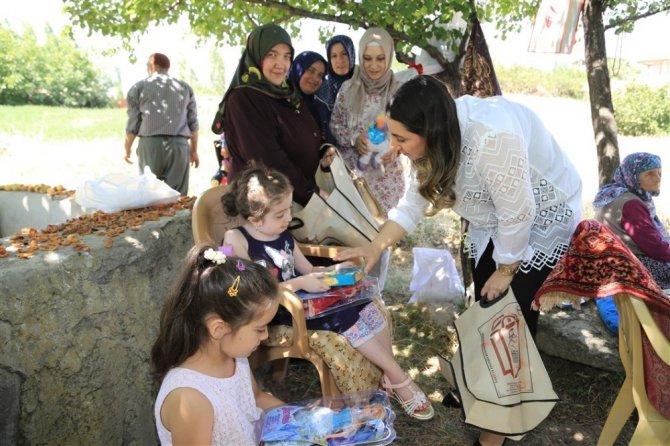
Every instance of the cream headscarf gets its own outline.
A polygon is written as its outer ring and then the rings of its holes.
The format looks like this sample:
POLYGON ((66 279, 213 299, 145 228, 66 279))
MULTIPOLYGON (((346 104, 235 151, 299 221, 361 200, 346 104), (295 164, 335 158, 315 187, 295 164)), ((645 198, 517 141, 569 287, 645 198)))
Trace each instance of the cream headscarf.
POLYGON ((350 80, 350 87, 347 108, 349 111, 349 123, 350 127, 355 127, 358 123, 364 107, 365 94, 378 94, 382 96, 382 103, 384 110, 398 86, 391 69, 392 60, 394 56, 394 43, 389 33, 385 29, 374 27, 366 30, 359 42, 358 55, 358 64, 355 68, 354 73, 350 80), (379 79, 373 80, 366 74, 363 68, 365 50, 369 44, 375 42, 381 46, 385 55, 386 63, 386 71, 379 79))

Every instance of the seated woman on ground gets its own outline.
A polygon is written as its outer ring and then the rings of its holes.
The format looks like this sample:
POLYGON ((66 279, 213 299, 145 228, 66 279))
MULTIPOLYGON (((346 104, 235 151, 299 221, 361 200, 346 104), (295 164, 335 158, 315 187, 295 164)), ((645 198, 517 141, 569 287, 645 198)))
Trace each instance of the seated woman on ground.
MULTIPOLYGON (((240 215, 246 221, 243 225, 227 231, 224 237, 224 244, 231 246, 236 256, 264 263, 278 278, 280 285, 294 291, 320 292, 329 289, 322 280, 324 268, 314 267, 296 247, 295 241, 287 229, 291 216, 292 188, 286 177, 276 170, 259 167, 247 170, 231 183, 230 191, 223 195, 222 200, 225 213, 232 216, 240 215)), ((404 372, 393 356, 391 335, 382 313, 374 303, 363 303, 357 306, 347 307, 333 314, 306 321, 309 330, 330 330, 341 334, 364 356, 383 371, 382 384, 400 403, 409 416, 425 421, 433 417, 434 409, 426 396, 404 372)), ((278 323, 290 325, 290 314, 278 312, 278 323)))
POLYGON ((661 161, 659 156, 649 153, 641 152, 628 155, 615 172, 613 182, 603 186, 597 193, 593 203, 596 219, 602 222, 620 237, 650 272, 653 278, 662 289, 670 289, 670 235, 656 213, 653 197, 659 196, 661 181, 661 161))

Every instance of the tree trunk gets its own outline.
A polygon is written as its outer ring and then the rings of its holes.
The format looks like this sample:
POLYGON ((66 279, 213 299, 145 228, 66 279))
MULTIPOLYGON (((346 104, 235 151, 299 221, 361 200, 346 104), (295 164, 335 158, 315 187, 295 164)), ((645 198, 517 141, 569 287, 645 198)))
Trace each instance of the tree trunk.
POLYGON ((603 23, 603 0, 586 0, 582 17, 585 40, 585 60, 587 72, 591 110, 592 122, 597 150, 598 162, 599 185, 601 186, 612 181, 614 173, 620 162, 617 138, 617 128, 614 116, 607 60, 604 28, 603 23))

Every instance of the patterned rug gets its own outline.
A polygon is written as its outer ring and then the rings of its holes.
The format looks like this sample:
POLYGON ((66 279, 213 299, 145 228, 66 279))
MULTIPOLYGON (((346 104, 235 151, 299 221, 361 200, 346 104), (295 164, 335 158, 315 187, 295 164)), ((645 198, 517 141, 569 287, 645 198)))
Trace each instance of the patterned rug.
POLYGON ((566 300, 578 302, 580 297, 587 299, 602 298, 621 293, 628 293, 666 312, 670 312, 670 298, 660 289, 644 266, 630 250, 613 232, 596 220, 583 220, 578 226, 574 233, 567 252, 557 265, 536 294, 533 304, 534 309, 548 310, 566 300))
MULTIPOLYGON (((548 310, 566 301, 579 302, 580 298, 589 299, 603 298, 622 293, 628 294, 645 302, 659 328, 666 338, 670 338, 670 298, 660 289, 644 266, 623 242, 605 226, 594 220, 583 220, 578 226, 574 234, 567 252, 557 265, 536 294, 533 303, 535 309, 548 310)), ((650 403, 666 417, 670 419, 670 367, 655 352, 643 329, 642 339, 646 388, 650 403)))

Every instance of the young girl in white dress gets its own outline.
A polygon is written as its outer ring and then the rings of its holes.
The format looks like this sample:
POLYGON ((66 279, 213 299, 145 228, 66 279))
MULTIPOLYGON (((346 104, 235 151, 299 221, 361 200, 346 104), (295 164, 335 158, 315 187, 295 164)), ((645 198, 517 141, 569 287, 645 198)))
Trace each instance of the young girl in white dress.
POLYGON ((248 357, 268 335, 266 327, 278 309, 278 288, 276 279, 262 266, 249 261, 228 256, 213 248, 205 246, 195 246, 189 253, 180 279, 162 309, 159 333, 151 352, 153 371, 162 383, 155 404, 155 420, 161 445, 193 444, 222 445, 258 445, 260 438, 260 419, 263 411, 283 403, 270 394, 259 391, 249 366, 248 357))

